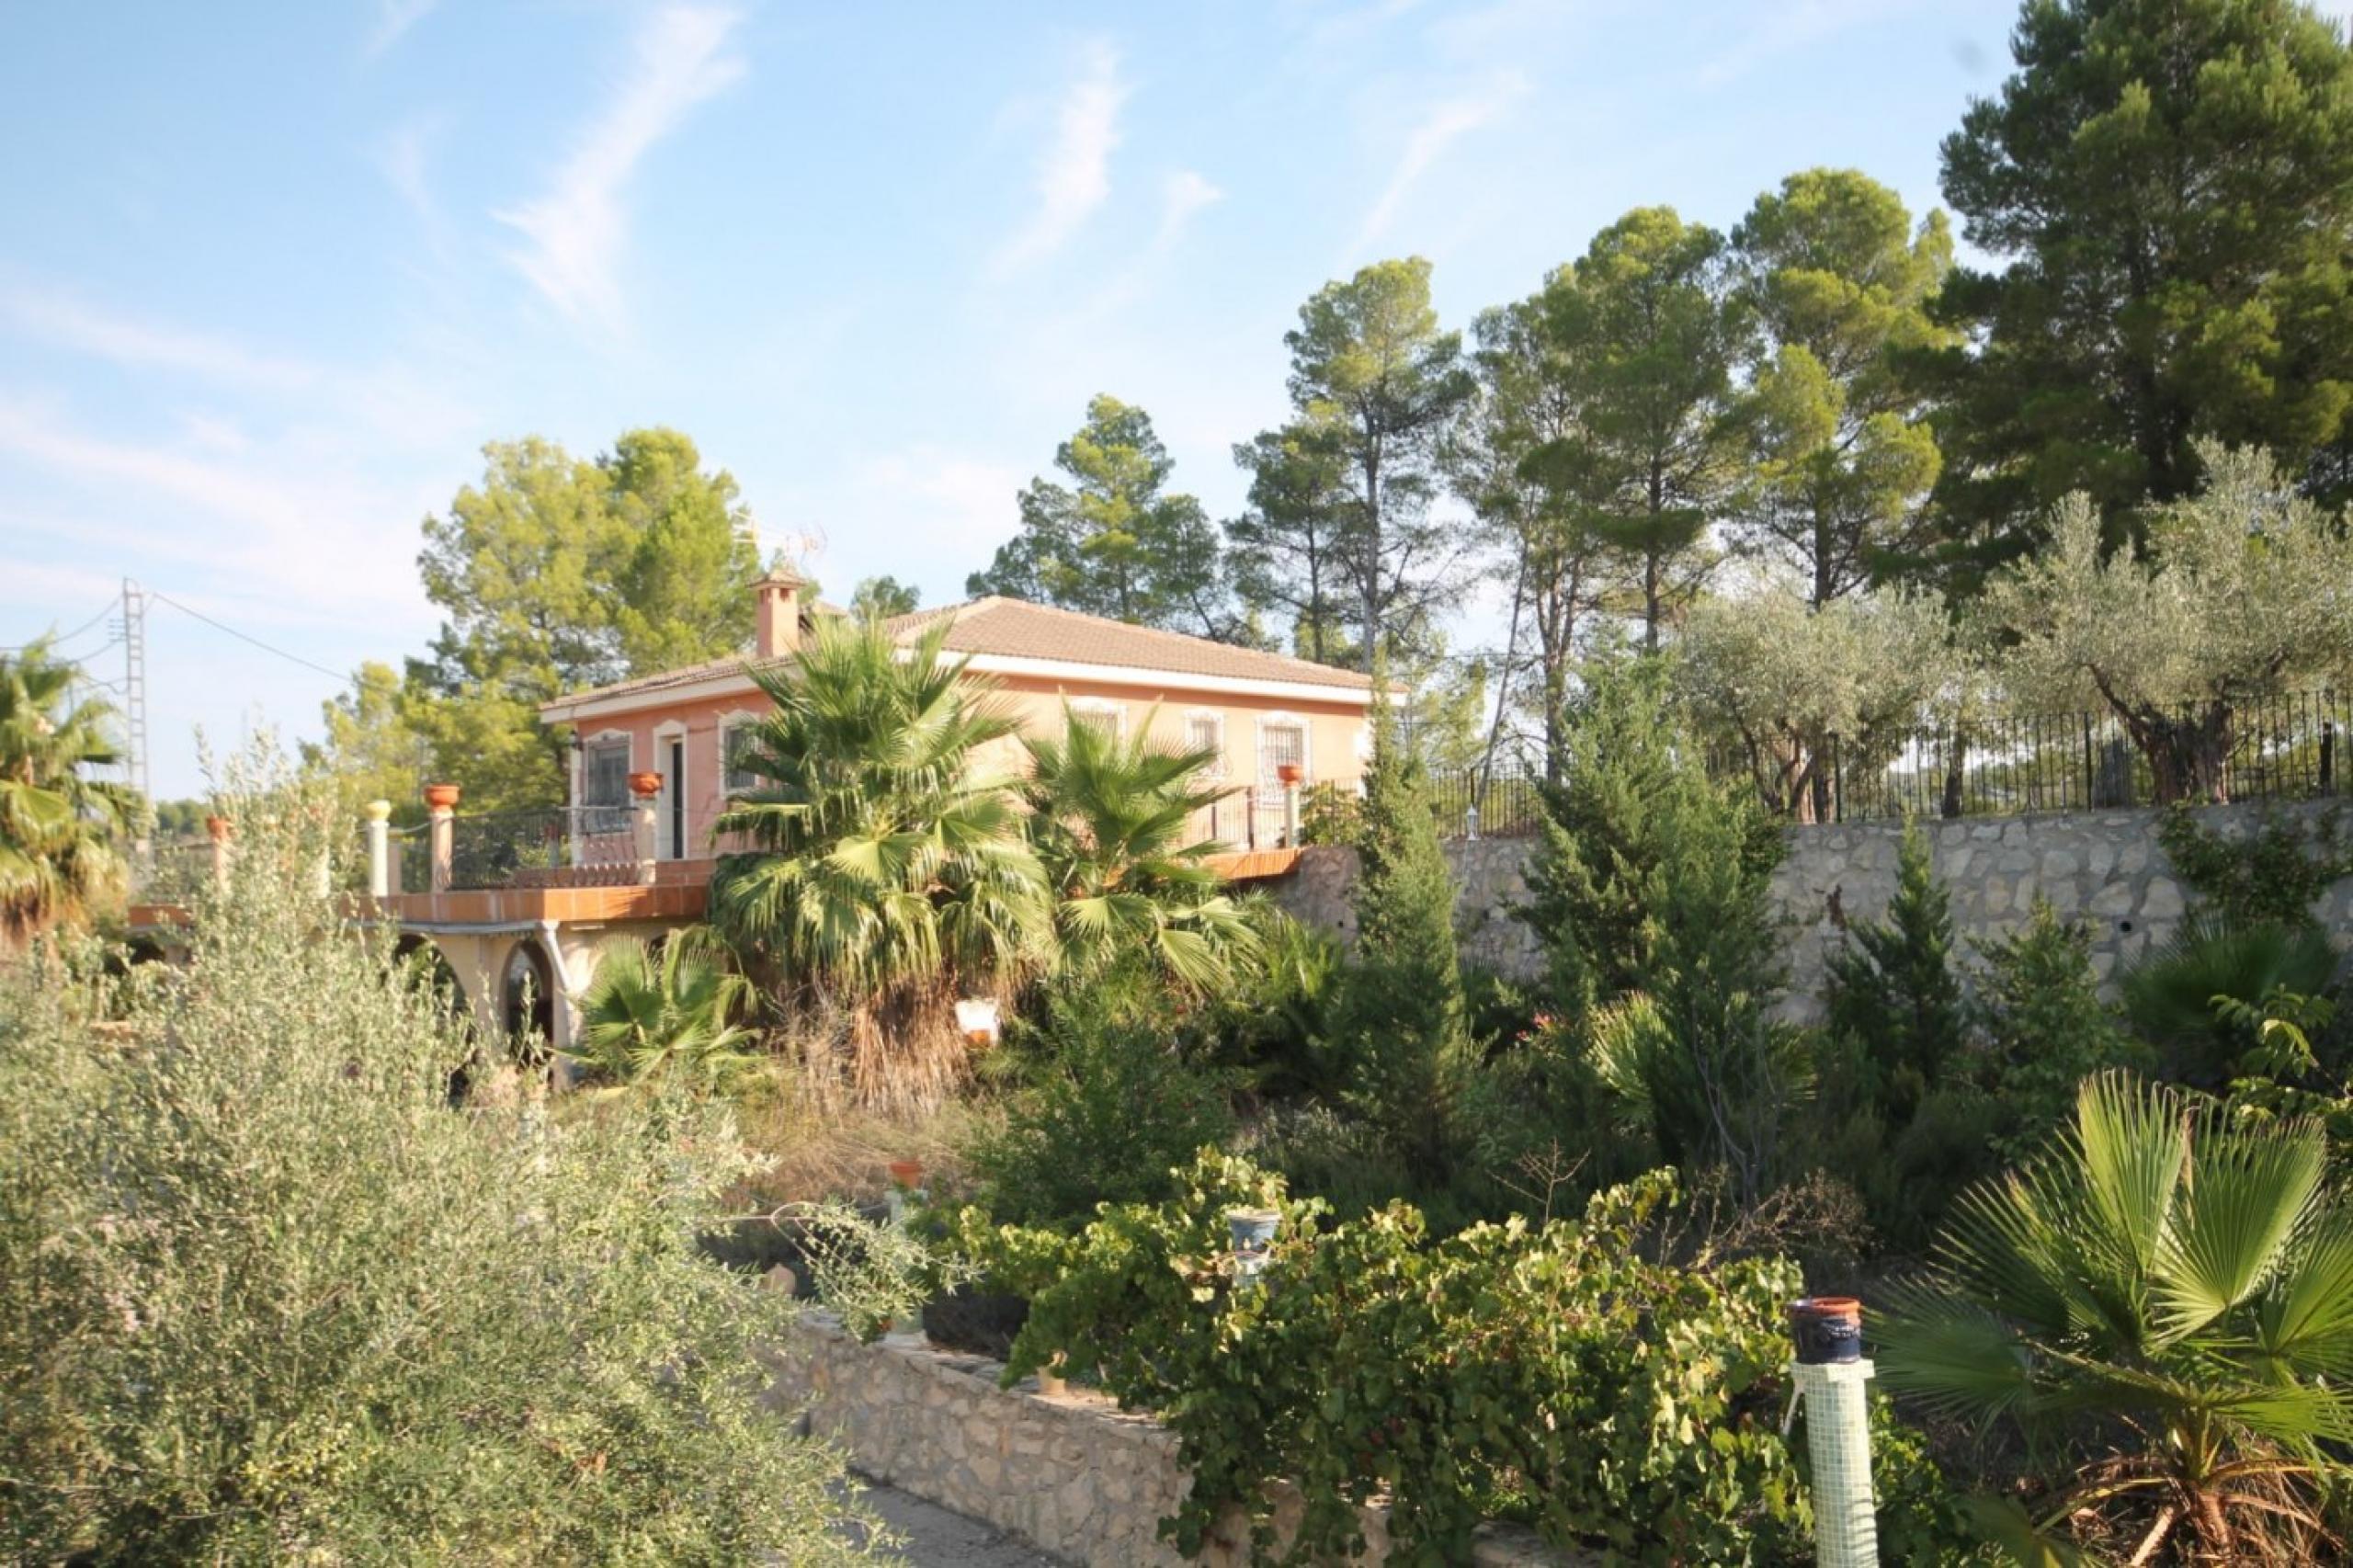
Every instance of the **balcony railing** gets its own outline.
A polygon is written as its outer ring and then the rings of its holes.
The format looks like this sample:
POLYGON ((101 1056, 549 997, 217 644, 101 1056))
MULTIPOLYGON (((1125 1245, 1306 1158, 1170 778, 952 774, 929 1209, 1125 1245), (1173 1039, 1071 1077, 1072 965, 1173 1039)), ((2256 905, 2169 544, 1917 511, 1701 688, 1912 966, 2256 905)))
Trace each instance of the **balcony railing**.
POLYGON ((459 816, 451 823, 449 886, 455 891, 514 887, 608 885, 636 881, 639 866, 631 809, 624 805, 541 808, 459 816))

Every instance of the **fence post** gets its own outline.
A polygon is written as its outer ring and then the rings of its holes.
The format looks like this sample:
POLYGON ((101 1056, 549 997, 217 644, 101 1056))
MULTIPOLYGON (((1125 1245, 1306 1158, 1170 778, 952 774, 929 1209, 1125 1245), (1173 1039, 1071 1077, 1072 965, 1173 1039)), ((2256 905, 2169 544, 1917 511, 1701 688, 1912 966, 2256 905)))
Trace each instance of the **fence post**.
POLYGON ((2334 721, 2324 721, 2321 729, 2318 765, 2318 792, 2324 796, 2335 793, 2335 758, 2336 732, 2334 721))
POLYGON ((1790 1369, 1805 1414, 1814 1507, 1817 1568, 1876 1568, 1878 1550, 1866 1382, 1874 1376, 1873 1363, 1860 1358, 1859 1304, 1847 1298, 1812 1298, 1792 1303, 1790 1315, 1796 1352, 1790 1369))
POLYGON ((454 784, 428 784, 424 791, 428 809, 428 843, 430 890, 437 894, 449 890, 453 875, 454 838, 454 811, 460 798, 460 787, 454 784))
POLYGON ((630 782, 633 796, 632 808, 633 834, 639 884, 653 885, 658 875, 658 836, 656 799, 661 790, 661 777, 654 773, 637 773, 631 776, 630 782))
POLYGON ((388 801, 379 799, 366 803, 369 891, 371 898, 383 899, 391 893, 389 815, 392 808, 388 801))

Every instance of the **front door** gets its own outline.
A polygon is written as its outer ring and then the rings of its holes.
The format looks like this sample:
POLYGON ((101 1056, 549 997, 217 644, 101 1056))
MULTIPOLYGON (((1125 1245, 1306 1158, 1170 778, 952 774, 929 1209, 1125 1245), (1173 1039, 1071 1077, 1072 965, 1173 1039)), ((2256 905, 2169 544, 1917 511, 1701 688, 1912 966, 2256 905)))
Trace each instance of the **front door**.
POLYGON ((665 815, 663 830, 665 858, 677 859, 686 858, 687 824, 687 784, 684 738, 677 737, 668 740, 663 764, 665 815))

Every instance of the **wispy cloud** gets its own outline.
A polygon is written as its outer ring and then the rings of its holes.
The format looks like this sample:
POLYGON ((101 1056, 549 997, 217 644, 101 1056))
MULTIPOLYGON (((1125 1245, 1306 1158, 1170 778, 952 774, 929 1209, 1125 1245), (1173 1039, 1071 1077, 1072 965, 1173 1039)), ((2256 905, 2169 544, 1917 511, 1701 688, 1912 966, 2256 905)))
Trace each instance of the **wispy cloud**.
POLYGON ((1498 73, 1475 93, 1436 104, 1410 133, 1392 175, 1365 219, 1355 241, 1359 252, 1385 234, 1421 178, 1461 138, 1501 119, 1528 90, 1527 77, 1515 70, 1498 73))
POLYGON ((447 129, 447 118, 438 112, 416 115, 393 128, 374 149, 374 161, 389 185, 422 222, 438 249, 447 222, 430 187, 429 169, 434 150, 447 129))
MULTIPOLYGON (((906 561, 917 562, 927 579, 943 566, 983 567, 995 545, 1011 534, 1018 519, 1017 494, 1029 476, 1019 468, 925 443, 874 456, 856 465, 851 491, 868 510, 844 535, 892 539, 893 551, 906 561)), ((949 595, 961 598, 962 576, 959 574, 949 595)))
POLYGON ((1695 74, 1698 85, 1718 87, 1745 74, 1790 50, 1912 8, 1915 0, 1798 0, 1737 35, 1725 48, 1702 64, 1695 74))
POLYGON ((304 391, 320 380, 318 369, 297 360, 258 354, 225 338, 136 320, 104 311, 63 290, 28 286, 0 286, 0 320, 21 335, 132 367, 176 370, 218 382, 277 392, 304 391))
POLYGON ((1078 71, 1068 85, 1056 112, 1053 134, 1040 162, 1036 186, 1036 208, 1027 222, 997 253, 995 268, 1000 277, 1045 258, 1064 244, 1111 194, 1109 158, 1120 142, 1120 111, 1130 91, 1119 77, 1120 53, 1107 40, 1095 39, 1081 47, 1078 71))
POLYGON ((368 482, 329 455, 305 449, 196 456, 188 448, 96 435, 61 419, 52 410, 0 393, 0 454, 83 482, 147 515, 177 513, 173 530, 185 539, 204 540, 210 564, 260 599, 281 598, 319 621, 354 613, 411 612, 417 597, 407 564, 413 535, 387 524, 411 515, 409 495, 368 482))
POLYGON ((588 129, 546 193, 518 207, 494 214, 531 242, 508 258, 551 303, 569 317, 615 324, 622 312, 615 263, 628 243, 623 191, 641 159, 697 106, 720 93, 743 75, 745 63, 727 47, 739 17, 728 10, 673 4, 649 17, 635 40, 631 75, 600 117, 588 129))
POLYGON ((1225 192, 1194 170, 1180 170, 1169 175, 1164 184, 1161 222, 1154 245, 1164 248, 1174 244, 1199 212, 1224 199, 1225 192))
POLYGON ((380 0, 377 9, 377 19, 365 45, 365 52, 371 57, 390 49, 438 6, 440 0, 380 0))

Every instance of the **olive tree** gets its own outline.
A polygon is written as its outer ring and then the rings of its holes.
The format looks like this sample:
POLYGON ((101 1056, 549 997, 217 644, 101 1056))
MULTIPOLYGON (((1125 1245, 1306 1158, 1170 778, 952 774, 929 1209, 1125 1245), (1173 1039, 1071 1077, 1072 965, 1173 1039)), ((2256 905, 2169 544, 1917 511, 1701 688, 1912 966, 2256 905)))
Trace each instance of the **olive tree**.
POLYGON ((1826 820, 1835 807, 1841 773, 1885 764, 1930 708, 1949 699, 1961 684, 1961 663, 1945 616, 1936 604, 1916 595, 1886 591, 1839 598, 1816 608, 1799 586, 1778 579, 1747 595, 1704 599, 1691 609, 1682 640, 1681 685, 1696 713, 1747 763, 1768 808, 1809 821, 1826 820))
POLYGON ((2209 480, 2199 493, 2154 510, 2144 544, 2103 558, 2098 511, 2088 494, 2072 494, 2054 510, 2051 548, 2010 564, 1990 582, 1977 610, 1990 634, 2004 640, 1995 674, 2015 703, 2043 710, 2102 710, 2113 714, 2151 765, 2158 801, 2229 799, 2229 761, 2246 706, 2353 671, 2353 540, 2341 518, 2302 496, 2264 450, 2207 442, 2198 449, 2209 480))
POLYGON ((790 1303, 706 1260, 697 1244, 748 1163, 723 1108, 673 1093, 564 1104, 476 1061, 464 1103, 451 1104, 451 1075, 475 1048, 427 979, 395 960, 392 930, 357 928, 321 890, 317 873, 347 841, 325 787, 265 777, 223 790, 237 850, 227 884, 198 894, 185 968, 144 965, 111 980, 102 953, 0 965, 0 1560, 32 1562, 838 1562, 861 1555, 839 1456, 759 1406, 763 1353, 780 1335, 790 1303))

